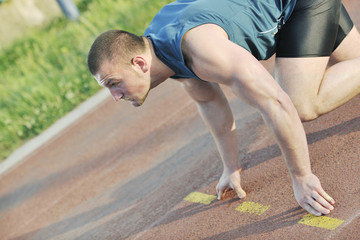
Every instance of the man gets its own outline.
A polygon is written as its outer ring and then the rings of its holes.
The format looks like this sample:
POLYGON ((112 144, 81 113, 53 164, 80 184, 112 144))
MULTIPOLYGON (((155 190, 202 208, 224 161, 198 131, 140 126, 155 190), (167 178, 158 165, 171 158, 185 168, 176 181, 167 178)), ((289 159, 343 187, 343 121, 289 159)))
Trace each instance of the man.
POLYGON ((203 119, 213 136, 220 154, 224 168, 223 173, 216 188, 219 200, 227 187, 233 188, 241 199, 246 195, 240 184, 240 170, 234 120, 228 103, 218 84, 228 85, 236 95, 252 106, 259 110, 265 122, 272 131, 276 140, 279 145, 292 178, 295 197, 300 206, 314 215, 328 214, 333 208, 334 200, 322 188, 319 180, 311 171, 309 156, 305 133, 301 121, 311 120, 340 106, 360 92, 360 36, 339 0, 258 0, 254 1, 214 0, 179 0, 164 7, 155 17, 143 36, 137 36, 127 32, 116 30, 105 32, 96 39, 89 53, 88 60, 89 70, 101 86, 107 87, 116 101, 121 99, 130 101, 134 106, 141 106, 150 90, 169 78, 179 81, 195 102, 203 119), (276 80, 258 61, 269 58, 276 52, 276 80), (327 68, 330 59, 334 66, 327 68))

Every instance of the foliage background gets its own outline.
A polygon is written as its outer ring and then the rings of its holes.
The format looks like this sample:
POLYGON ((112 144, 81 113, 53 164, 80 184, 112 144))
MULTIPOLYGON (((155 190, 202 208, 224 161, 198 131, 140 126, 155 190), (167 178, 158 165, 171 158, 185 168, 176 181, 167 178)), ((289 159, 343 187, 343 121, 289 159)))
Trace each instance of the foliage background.
POLYGON ((40 133, 83 101, 97 92, 100 88, 88 72, 87 65, 87 53, 96 36, 109 29, 123 29, 141 35, 153 17, 160 8, 171 1, 167 0, 84 0, 76 2, 81 14, 78 22, 72 22, 62 18, 56 20, 43 29, 34 31, 28 37, 16 42, 9 48, 3 50, 0 55, 0 161, 5 159, 18 147, 26 141, 40 133))

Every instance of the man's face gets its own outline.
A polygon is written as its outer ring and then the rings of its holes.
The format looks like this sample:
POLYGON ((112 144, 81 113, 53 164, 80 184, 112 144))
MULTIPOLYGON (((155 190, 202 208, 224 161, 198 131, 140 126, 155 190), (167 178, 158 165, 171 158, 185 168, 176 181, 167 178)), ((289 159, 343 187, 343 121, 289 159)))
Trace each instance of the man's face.
POLYGON ((115 64, 111 62, 106 60, 102 65, 99 72, 94 76, 100 86, 108 88, 115 101, 125 100, 130 102, 133 106, 137 107, 142 105, 146 98, 150 89, 150 78, 148 72, 143 70, 142 65, 133 64, 132 66, 124 66, 121 64, 115 64))

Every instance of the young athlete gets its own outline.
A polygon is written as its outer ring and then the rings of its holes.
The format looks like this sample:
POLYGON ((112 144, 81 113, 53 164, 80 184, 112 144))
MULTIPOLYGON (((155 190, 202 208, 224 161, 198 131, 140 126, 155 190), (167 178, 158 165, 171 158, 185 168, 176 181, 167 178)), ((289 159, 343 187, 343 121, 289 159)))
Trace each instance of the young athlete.
POLYGON ((216 142, 224 167, 223 173, 216 188, 219 200, 227 187, 233 188, 241 199, 246 195, 240 184, 240 170, 234 119, 227 101, 218 84, 228 85, 237 96, 258 110, 271 130, 281 150, 292 179, 295 197, 300 206, 314 215, 328 214, 333 208, 334 200, 323 189, 318 178, 312 173, 305 133, 301 121, 311 120, 342 105, 360 92, 360 37, 340 0, 257 0, 251 1, 219 0, 178 0, 166 6, 158 12, 142 37, 124 31, 116 30, 107 31, 99 36, 91 47, 88 58, 89 70, 101 86, 108 88, 116 101, 123 99, 129 101, 135 106, 142 105, 151 89, 168 79, 175 79, 179 81, 197 105, 200 113, 216 142), (267 59, 276 53, 276 80, 258 61, 267 59), (329 59, 334 64, 328 68, 329 59))

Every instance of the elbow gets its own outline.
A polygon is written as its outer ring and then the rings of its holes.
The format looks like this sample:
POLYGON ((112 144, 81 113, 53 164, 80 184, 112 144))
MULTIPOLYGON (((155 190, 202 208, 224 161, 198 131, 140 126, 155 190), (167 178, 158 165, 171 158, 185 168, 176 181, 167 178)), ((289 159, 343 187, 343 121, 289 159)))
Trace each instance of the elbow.
POLYGON ((316 109, 313 105, 302 103, 304 104, 295 104, 288 95, 284 92, 276 99, 276 100, 283 110, 284 110, 290 114, 296 114, 296 118, 297 117, 303 122, 311 121, 315 119, 320 116, 316 110, 316 109))
POLYGON ((283 110, 290 114, 296 114, 297 116, 297 112, 296 109, 293 104, 290 98, 287 94, 283 92, 283 93, 278 96, 276 100, 283 110))
POLYGON ((278 99, 278 101, 281 106, 283 110, 295 117, 301 120, 301 122, 304 122, 311 121, 319 117, 319 114, 315 111, 312 109, 304 107, 305 108, 300 108, 294 104, 289 96, 285 93, 278 99))
POLYGON ((289 96, 284 92, 280 92, 276 97, 273 97, 269 99, 267 99, 267 103, 263 105, 262 109, 260 109, 260 110, 265 118, 272 118, 272 119, 280 117, 284 120, 287 119, 292 122, 295 119, 299 119, 299 116, 296 109, 293 104, 289 96))

